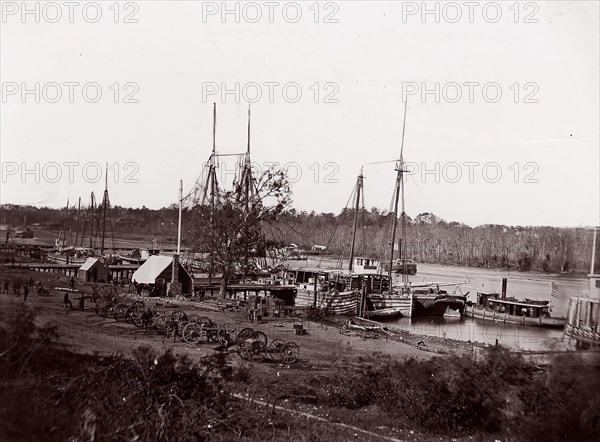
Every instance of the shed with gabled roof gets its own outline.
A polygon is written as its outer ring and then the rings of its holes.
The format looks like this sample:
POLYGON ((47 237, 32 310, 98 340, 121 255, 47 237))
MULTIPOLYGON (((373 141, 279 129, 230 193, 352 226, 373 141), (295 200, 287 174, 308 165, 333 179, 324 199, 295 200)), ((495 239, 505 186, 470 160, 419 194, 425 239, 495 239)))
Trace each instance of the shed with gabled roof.
POLYGON ((107 266, 97 258, 88 257, 82 266, 78 270, 77 274, 77 278, 82 281, 89 282, 99 282, 106 283, 110 281, 110 272, 107 266))

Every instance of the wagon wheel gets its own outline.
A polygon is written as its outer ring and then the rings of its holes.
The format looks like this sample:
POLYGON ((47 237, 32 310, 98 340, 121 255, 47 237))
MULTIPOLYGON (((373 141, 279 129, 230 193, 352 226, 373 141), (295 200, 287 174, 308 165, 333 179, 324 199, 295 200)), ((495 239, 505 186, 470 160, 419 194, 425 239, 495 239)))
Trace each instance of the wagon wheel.
POLYGON ((251 337, 251 339, 259 341, 263 343, 265 348, 267 347, 268 341, 267 335, 264 332, 260 331, 254 331, 251 337))
POLYGON ((111 302, 105 299, 99 299, 96 303, 95 310, 96 314, 100 316, 105 317, 108 315, 110 309, 111 303, 111 302))
POLYGON ((190 343, 199 344, 207 343, 209 340, 209 334, 205 327, 200 324, 195 323, 191 322, 186 327, 183 332, 184 334, 184 341, 186 334, 188 338, 190 343))
POLYGON ((225 323, 219 327, 217 335, 217 339, 221 344, 226 345, 234 340, 235 336, 235 328, 233 325, 225 323))
POLYGON ((126 304, 121 303, 116 305, 112 308, 112 315, 114 319, 118 322, 124 322, 126 319, 126 313, 129 308, 130 307, 126 304))
POLYGON ((259 362, 265 359, 267 355, 266 346, 263 342, 259 341, 253 341, 249 346, 248 351, 249 355, 249 359, 256 362, 259 362))
POLYGON ((283 340, 277 339, 276 339, 271 342, 267 351, 267 356, 268 354, 269 358, 275 361, 281 361, 282 357, 282 355, 281 350, 284 344, 283 340))
POLYGON ((97 290, 96 294, 98 297, 110 299, 114 297, 119 297, 120 293, 118 289, 112 285, 104 285, 97 290))
POLYGON ((254 329, 250 328, 243 328, 238 334, 236 338, 236 341, 240 342, 251 337, 254 332, 254 329))
POLYGON ((293 363, 298 361, 299 357, 299 346, 292 342, 287 342, 281 349, 281 358, 284 363, 293 363))
POLYGON ((128 309, 126 315, 129 321, 135 326, 139 328, 142 328, 144 324, 143 317, 144 312, 143 308, 131 307, 133 308, 128 309))

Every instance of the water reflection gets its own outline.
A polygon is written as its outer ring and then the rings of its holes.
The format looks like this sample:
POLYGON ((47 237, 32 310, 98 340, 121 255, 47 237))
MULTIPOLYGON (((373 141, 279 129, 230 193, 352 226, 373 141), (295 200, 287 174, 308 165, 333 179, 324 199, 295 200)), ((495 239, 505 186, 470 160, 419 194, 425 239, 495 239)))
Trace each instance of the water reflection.
POLYGON ((497 338, 499 344, 513 349, 526 350, 539 350, 560 349, 566 345, 563 341, 563 328, 555 329, 520 325, 516 324, 501 324, 490 321, 476 320, 469 318, 445 318, 441 316, 427 317, 403 318, 385 323, 393 328, 427 336, 483 343, 491 345, 495 345, 497 338))

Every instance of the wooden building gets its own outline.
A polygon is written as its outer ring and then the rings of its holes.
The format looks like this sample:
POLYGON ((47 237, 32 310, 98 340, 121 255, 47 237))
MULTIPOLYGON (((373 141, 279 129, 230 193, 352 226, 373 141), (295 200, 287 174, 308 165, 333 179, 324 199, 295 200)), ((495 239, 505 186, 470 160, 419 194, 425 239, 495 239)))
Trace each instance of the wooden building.
POLYGON ((110 272, 107 266, 103 263, 97 258, 93 258, 89 257, 79 269, 77 273, 77 278, 82 281, 89 282, 93 282, 106 283, 110 282, 110 272))

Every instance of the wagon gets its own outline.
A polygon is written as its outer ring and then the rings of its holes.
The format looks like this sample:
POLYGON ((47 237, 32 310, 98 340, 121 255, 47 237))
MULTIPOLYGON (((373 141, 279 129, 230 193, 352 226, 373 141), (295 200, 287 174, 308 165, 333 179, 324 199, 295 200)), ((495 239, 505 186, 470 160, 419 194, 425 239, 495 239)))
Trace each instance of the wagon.
POLYGON ((297 362, 299 358, 299 346, 293 342, 287 342, 277 339, 273 340, 268 346, 267 336, 263 332, 250 329, 245 329, 240 332, 237 341, 237 351, 242 359, 259 362, 267 358, 273 361, 285 363, 287 364, 297 362))
POLYGON ((183 325, 182 332, 182 337, 184 341, 191 344, 206 343, 210 341, 218 342, 224 345, 231 343, 234 339, 236 329, 233 325, 226 323, 219 325, 215 323, 208 317, 198 317, 192 318, 183 325))

